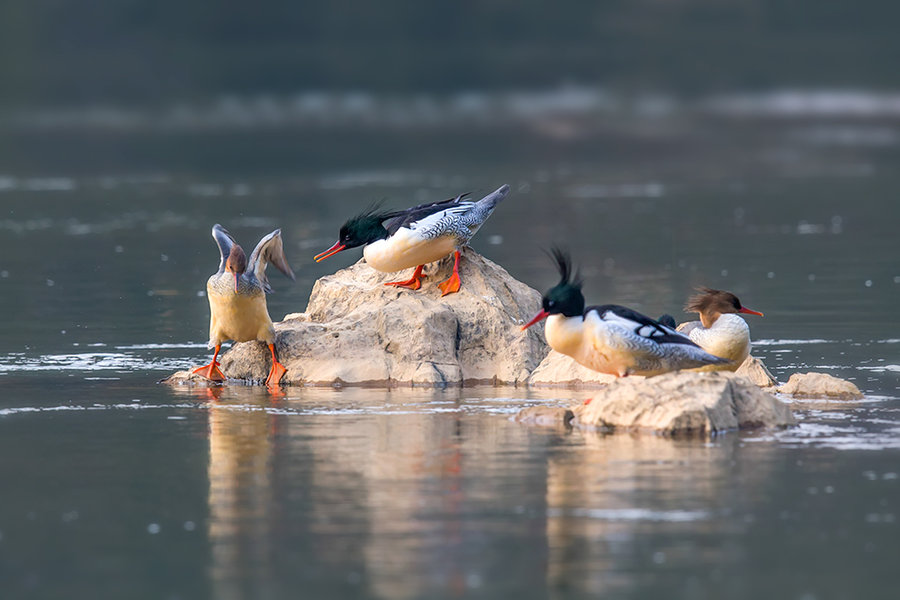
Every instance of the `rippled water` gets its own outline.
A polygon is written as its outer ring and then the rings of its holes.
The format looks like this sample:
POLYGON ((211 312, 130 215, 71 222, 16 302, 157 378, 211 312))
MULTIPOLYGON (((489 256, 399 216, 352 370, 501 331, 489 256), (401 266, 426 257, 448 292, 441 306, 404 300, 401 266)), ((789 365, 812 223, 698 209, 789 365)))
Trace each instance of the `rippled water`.
POLYGON ((196 106, 116 120, 95 112, 29 113, 0 122, 0 128, 21 146, 0 146, 0 327, 0 593, 3 597, 270 598, 291 596, 400 598, 499 597, 721 598, 891 598, 895 595, 900 485, 900 340, 896 313, 900 298, 896 99, 892 94, 797 92, 712 97, 690 102, 673 97, 616 98, 592 89, 560 93, 458 96, 449 100, 338 98, 328 119, 311 125, 302 115, 318 106, 309 98, 196 106), (792 372, 814 370, 853 380, 867 395, 859 402, 791 401, 801 424, 790 430, 727 434, 703 441, 523 427, 510 418, 525 405, 580 401, 590 392, 499 388, 393 390, 285 388, 278 394, 243 384, 210 390, 156 385, 169 372, 208 361, 205 280, 219 259, 208 229, 219 221, 247 245, 280 226, 297 283, 274 274, 270 310, 275 317, 303 309, 315 279, 357 260, 358 251, 313 264, 310 256, 330 246, 343 219, 378 199, 400 206, 465 191, 489 191, 507 181, 514 191, 472 242, 475 248, 533 287, 546 288, 556 277, 541 249, 565 241, 581 264, 589 303, 621 302, 650 314, 676 313, 697 284, 731 289, 766 318, 749 317, 757 354, 783 382, 792 372), (359 128, 344 120, 352 109, 367 119, 359 128), (390 118, 397 106, 416 126, 390 118))

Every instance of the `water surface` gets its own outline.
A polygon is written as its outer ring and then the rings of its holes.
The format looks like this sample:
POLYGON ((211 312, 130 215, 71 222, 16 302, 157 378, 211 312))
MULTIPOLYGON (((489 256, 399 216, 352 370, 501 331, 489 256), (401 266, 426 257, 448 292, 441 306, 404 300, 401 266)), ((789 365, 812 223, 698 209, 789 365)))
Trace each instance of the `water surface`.
POLYGON ((0 124, 15 145, 0 147, 0 496, 0 596, 14 598, 275 598, 296 596, 396 598, 489 597, 720 598, 886 598, 895 596, 900 484, 900 333, 896 311, 900 298, 896 113, 891 95, 792 94, 639 98, 572 89, 543 94, 476 95, 438 101, 381 98, 328 101, 325 121, 303 121, 313 103, 194 105, 178 114, 140 113, 130 120, 82 112, 19 115, 0 124), (219 260, 209 227, 222 222, 246 247, 279 226, 298 282, 273 274, 272 316, 303 310, 314 280, 358 259, 351 251, 316 265, 310 257, 331 245, 343 220, 378 199, 397 207, 468 191, 485 193, 508 181, 514 191, 473 241, 473 247, 536 289, 547 288, 557 279, 542 248, 566 242, 582 268, 589 303, 624 303, 649 314, 676 314, 697 284, 730 289, 766 318, 749 320, 758 354, 782 381, 796 371, 816 370, 853 380, 867 395, 861 402, 795 401, 799 428, 686 440, 523 427, 510 419, 522 406, 583 400, 587 392, 494 388, 373 390, 284 388, 281 395, 242 385, 216 390, 166 387, 155 382, 173 371, 208 361, 205 280, 219 260))

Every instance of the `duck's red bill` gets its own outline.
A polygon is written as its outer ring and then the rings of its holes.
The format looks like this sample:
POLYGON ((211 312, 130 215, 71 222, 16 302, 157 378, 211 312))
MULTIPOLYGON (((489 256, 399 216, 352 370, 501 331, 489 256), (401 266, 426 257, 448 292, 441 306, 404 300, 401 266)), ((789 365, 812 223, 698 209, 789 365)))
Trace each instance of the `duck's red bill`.
POLYGON ((314 257, 315 262, 319 262, 347 248, 342 244, 338 240, 332 247, 325 251, 319 254, 314 257))
POLYGON ((534 318, 522 327, 522 331, 537 323, 550 315, 546 310, 541 310, 534 318))
POLYGON ((763 317, 765 315, 761 312, 760 312, 745 308, 742 307, 738 312, 748 314, 750 314, 763 317))
POLYGON ((238 273, 234 273, 235 285, 235 293, 238 293, 239 289, 239 275, 238 273))

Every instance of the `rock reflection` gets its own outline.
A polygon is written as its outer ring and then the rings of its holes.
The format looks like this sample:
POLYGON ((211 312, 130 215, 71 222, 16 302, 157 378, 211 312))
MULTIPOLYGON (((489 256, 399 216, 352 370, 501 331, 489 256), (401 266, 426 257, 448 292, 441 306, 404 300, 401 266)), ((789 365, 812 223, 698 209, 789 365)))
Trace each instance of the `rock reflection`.
MULTIPOLYGON (((547 580, 549 588, 560 594, 576 589, 595 594, 607 594, 634 589, 641 584, 630 575, 636 564, 684 564, 694 561, 712 565, 737 559, 718 548, 705 548, 695 540, 722 529, 722 519, 740 496, 763 485, 768 473, 765 446, 742 449, 738 435, 725 436, 710 443, 699 440, 680 440, 644 434, 601 435, 590 432, 584 435, 584 447, 553 456, 549 459, 547 485, 547 533, 549 553, 547 580), (754 464, 751 472, 741 472, 735 464, 754 464), (755 456, 749 460, 735 461, 741 452, 755 456), (651 531, 658 543, 649 547, 646 541, 651 531)), ((746 524, 736 521, 733 527, 739 531, 746 524)))

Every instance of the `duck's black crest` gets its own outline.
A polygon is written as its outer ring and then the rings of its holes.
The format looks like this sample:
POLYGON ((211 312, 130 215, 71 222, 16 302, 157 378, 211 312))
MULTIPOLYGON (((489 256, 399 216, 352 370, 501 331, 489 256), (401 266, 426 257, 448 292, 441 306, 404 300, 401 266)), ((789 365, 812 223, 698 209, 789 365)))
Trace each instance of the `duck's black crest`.
POLYGON ((347 224, 365 222, 372 222, 376 221, 380 223, 393 216, 393 213, 382 209, 384 202, 383 200, 378 200, 373 202, 363 211, 355 216, 348 219, 347 224))
POLYGON ((583 281, 577 270, 573 268, 572 260, 568 252, 554 245, 548 253, 555 263, 560 274, 561 278, 559 285, 567 285, 581 289, 583 281))

